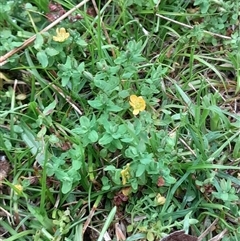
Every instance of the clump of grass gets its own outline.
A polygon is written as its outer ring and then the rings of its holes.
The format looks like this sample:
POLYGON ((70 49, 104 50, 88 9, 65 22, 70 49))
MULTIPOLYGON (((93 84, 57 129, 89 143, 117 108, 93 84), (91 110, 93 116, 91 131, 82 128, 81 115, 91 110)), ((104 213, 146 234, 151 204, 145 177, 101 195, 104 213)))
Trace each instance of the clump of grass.
MULTIPOLYGON (((0 91, 0 149, 1 153, 0 166, 8 165, 0 179, 1 236, 7 240, 158 240, 175 230, 181 230, 208 241, 213 235, 218 240, 239 240, 239 234, 239 145, 239 88, 237 55, 238 49, 237 31, 228 36, 226 32, 218 31, 218 23, 210 31, 205 26, 214 25, 209 16, 219 14, 214 4, 208 5, 203 1, 196 1, 195 5, 189 1, 171 2, 135 1, 103 2, 87 1, 78 4, 74 1, 39 1, 21 2, 19 11, 15 3, 5 0, 3 7, 4 13, 0 19, 1 33, 1 52, 0 91), (27 39, 24 46, 12 51, 27 39), (196 20, 204 24, 192 26, 196 20), (214 227, 210 232, 209 226, 214 227)), ((236 3, 232 2, 231 8, 226 9, 226 19, 231 18, 232 10, 236 3)), ((228 21, 221 23, 227 28, 228 21)))

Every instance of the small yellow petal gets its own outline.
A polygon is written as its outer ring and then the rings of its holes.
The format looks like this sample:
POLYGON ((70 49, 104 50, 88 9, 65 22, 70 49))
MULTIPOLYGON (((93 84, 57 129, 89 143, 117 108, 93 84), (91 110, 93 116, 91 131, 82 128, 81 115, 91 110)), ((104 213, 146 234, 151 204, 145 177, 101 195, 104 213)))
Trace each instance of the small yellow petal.
POLYGON ((139 98, 135 95, 131 95, 130 98, 131 102, 135 103, 138 99, 139 98))
POLYGON ((136 95, 132 95, 131 94, 129 103, 133 108, 133 114, 136 115, 141 111, 145 110, 146 106, 145 100, 144 100, 142 96, 137 97, 136 95))
POLYGON ((121 171, 122 180, 122 184, 125 185, 130 178, 130 164, 128 163, 126 167, 126 168, 121 171))
POLYGON ((132 192, 132 188, 130 187, 126 187, 122 189, 122 192, 124 196, 129 196, 132 192))
POLYGON ((138 115, 140 111, 138 109, 134 109, 133 112, 134 115, 138 115))
POLYGON ((160 195, 162 194, 158 193, 155 199, 157 205, 162 205, 166 202, 166 198, 160 195))
POLYGON ((5 80, 6 82, 10 82, 12 81, 8 78, 7 77, 4 73, 0 72, 0 80, 5 80))
POLYGON ((54 36, 53 35, 53 40, 59 42, 63 42, 67 39, 69 38, 70 34, 67 32, 66 32, 65 28, 57 28, 56 30, 56 34, 58 35, 54 36))
POLYGON ((17 195, 21 194, 23 190, 23 186, 19 184, 15 184, 17 185, 14 185, 15 191, 16 196, 17 195))
POLYGON ((67 38, 71 35, 67 32, 66 32, 65 28, 60 28, 59 34, 62 36, 66 37, 67 38))

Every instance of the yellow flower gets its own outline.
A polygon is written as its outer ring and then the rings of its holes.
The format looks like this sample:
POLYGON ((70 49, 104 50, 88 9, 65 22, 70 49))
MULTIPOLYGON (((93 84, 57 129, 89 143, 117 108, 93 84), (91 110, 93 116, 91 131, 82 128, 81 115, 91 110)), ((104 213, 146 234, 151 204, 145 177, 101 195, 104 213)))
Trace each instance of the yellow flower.
POLYGON ((166 198, 162 196, 160 195, 162 194, 158 193, 155 199, 157 205, 163 205, 165 203, 166 199, 166 198))
POLYGON ((130 98, 129 104, 133 107, 133 114, 136 115, 140 113, 138 112, 145 110, 146 106, 145 100, 144 100, 142 96, 131 95, 130 98))
POLYGON ((57 36, 53 36, 53 40, 59 42, 63 42, 69 38, 70 34, 67 32, 66 32, 65 28, 57 28, 56 30, 57 36))
POLYGON ((129 196, 132 192, 132 188, 130 187, 125 187, 121 190, 124 196, 129 196))
POLYGON ((19 184, 15 184, 14 186, 15 192, 16 195, 20 195, 23 191, 23 186, 19 184))
POLYGON ((121 171, 122 180, 122 184, 125 185, 130 178, 130 164, 128 163, 126 168, 121 171))

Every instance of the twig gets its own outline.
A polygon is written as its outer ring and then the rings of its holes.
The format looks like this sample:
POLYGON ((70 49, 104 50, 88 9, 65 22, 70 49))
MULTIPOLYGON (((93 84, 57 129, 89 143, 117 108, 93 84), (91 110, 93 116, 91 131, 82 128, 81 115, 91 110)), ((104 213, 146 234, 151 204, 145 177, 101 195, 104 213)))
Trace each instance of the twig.
POLYGON ((224 237, 225 233, 227 233, 228 230, 226 229, 224 229, 221 233, 210 239, 209 241, 219 241, 224 237))
MULTIPOLYGON (((109 36, 104 23, 101 17, 96 3, 95 0, 92 0, 92 3, 96 12, 98 16, 99 18, 100 16, 100 20, 101 22, 102 28, 106 37, 107 41, 109 45, 112 45, 111 40, 109 36)), ((113 48, 111 48, 111 53, 112 51, 113 58, 116 58, 116 56, 115 52, 113 48)))
MULTIPOLYGON (((156 16, 157 16, 164 19, 177 24, 187 28, 193 29, 194 27, 180 22, 169 18, 164 16, 160 14, 156 14, 156 16)), ((231 37, 219 34, 204 30, 203 31, 203 32, 212 36, 220 37, 221 38, 230 40, 232 39, 231 37)))
POLYGON ((70 105, 71 105, 73 109, 77 112, 78 112, 79 115, 82 115, 82 112, 72 100, 71 97, 68 96, 64 94, 60 88, 53 84, 52 83, 52 87, 66 100, 69 104, 70 105))
MULTIPOLYGON (((0 66, 4 65, 7 61, 7 59, 13 55, 14 54, 18 52, 26 47, 36 39, 36 34, 35 34, 24 42, 21 46, 14 49, 10 51, 6 54, 0 57, 0 66)), ((61 21, 67 17, 73 12, 89 1, 90 0, 85 0, 78 4, 67 12, 53 22, 47 26, 47 27, 40 31, 40 33, 46 32, 47 31, 56 25, 61 21)))
POLYGON ((211 233, 211 231, 218 222, 218 218, 216 218, 210 226, 198 237, 198 241, 201 241, 210 231, 211 233))
POLYGON ((84 224, 83 228, 83 232, 84 234, 87 228, 88 228, 93 216, 94 216, 94 214, 102 198, 102 195, 99 195, 96 200, 91 210, 87 219, 84 224))
POLYGON ((179 139, 191 153, 196 157, 197 156, 194 151, 195 150, 192 150, 190 146, 181 138, 179 136, 179 139))

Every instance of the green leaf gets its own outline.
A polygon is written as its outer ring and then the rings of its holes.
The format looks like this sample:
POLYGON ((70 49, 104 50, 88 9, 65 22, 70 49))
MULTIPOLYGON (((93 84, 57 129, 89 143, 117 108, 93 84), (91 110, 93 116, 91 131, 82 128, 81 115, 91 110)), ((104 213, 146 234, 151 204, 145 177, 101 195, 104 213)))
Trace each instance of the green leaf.
POLYGON ((48 58, 45 52, 43 51, 39 51, 41 52, 38 52, 36 56, 37 56, 38 61, 39 61, 43 68, 46 68, 48 65, 48 58))
POLYGON ((51 229, 53 226, 52 220, 49 219, 47 213, 45 212, 43 213, 40 209, 39 207, 33 206, 27 203, 27 207, 29 211, 33 216, 34 217, 35 217, 42 226, 48 230, 52 230, 51 229))
POLYGON ((119 97, 123 98, 124 99, 130 95, 129 90, 122 90, 118 92, 119 97))
POLYGON ((56 144, 60 142, 59 138, 55 135, 53 134, 52 133, 49 137, 49 143, 54 144, 56 144))
POLYGON ((64 194, 68 193, 71 189, 72 187, 72 179, 68 177, 64 177, 61 181, 62 181, 62 186, 61 190, 63 194, 64 194))
POLYGON ((55 99, 53 102, 48 105, 48 106, 44 108, 43 113, 45 116, 46 116, 52 113, 55 108, 57 103, 56 103, 55 99))
POLYGON ((92 81, 94 80, 92 79, 94 79, 92 74, 90 72, 84 71, 82 72, 83 76, 87 79, 85 80, 92 81))
POLYGON ((147 240, 150 241, 154 241, 155 239, 154 238, 154 234, 150 231, 148 231, 147 234, 147 240))
POLYGON ((22 126, 23 132, 21 134, 22 139, 28 147, 29 147, 32 154, 35 155, 39 152, 38 151, 41 147, 41 146, 40 142, 36 141, 36 136, 34 132, 25 124, 21 123, 21 128, 22 126))
POLYGON ((90 106, 96 109, 102 109, 103 104, 102 103, 100 100, 96 99, 94 100, 89 100, 88 102, 90 106))
POLYGON ((79 127, 75 128, 72 130, 73 133, 78 135, 82 135, 88 132, 88 129, 83 128, 79 127))
POLYGON ((126 150, 125 153, 126 157, 134 159, 135 158, 139 156, 138 150, 134 147, 133 146, 129 146, 126 150))
POLYGON ((77 39, 76 44, 82 47, 86 47, 88 45, 86 41, 85 42, 82 38, 78 38, 78 41, 77 39))
POLYGON ((80 119, 80 123, 82 128, 84 128, 88 129, 90 126, 90 121, 86 116, 82 116, 80 119))
POLYGON ((105 171, 116 171, 117 170, 115 166, 111 165, 109 165, 105 167, 104 170, 105 171))
POLYGON ((18 125, 14 125, 13 128, 15 133, 22 133, 23 131, 23 129, 18 125))
POLYGON ((121 141, 117 139, 115 139, 112 143, 117 149, 121 150, 123 147, 121 141))
POLYGON ((101 179, 103 185, 102 186, 102 190, 109 190, 111 186, 108 184, 110 183, 108 178, 105 176, 104 175, 101 179))
POLYGON ((75 171, 79 170, 81 168, 82 164, 82 160, 79 158, 77 159, 72 159, 72 167, 74 170, 75 171))
POLYGON ((4 39, 2 38, 6 39, 11 37, 12 36, 12 32, 8 29, 5 29, 1 30, 1 38, 4 39))
POLYGON ((142 164, 147 165, 151 163, 152 162, 152 158, 147 156, 147 157, 141 159, 140 161, 142 164))
POLYGON ((68 75, 66 76, 62 76, 61 81, 61 83, 62 87, 66 87, 69 82, 70 78, 70 76, 68 75))
POLYGON ((79 64, 77 68, 77 70, 80 74, 81 73, 84 71, 85 67, 85 63, 83 62, 79 64))
POLYGON ((119 126, 117 132, 119 134, 122 136, 127 130, 126 126, 122 124, 122 125, 119 126))
POLYGON ((42 34, 38 33, 36 34, 36 38, 34 42, 34 48, 37 50, 41 50, 42 46, 44 42, 44 38, 43 38, 42 34))
POLYGON ((199 5, 201 10, 202 15, 203 14, 206 14, 210 6, 210 1, 208 0, 195 0, 194 5, 195 6, 199 5))
POLYGON ((56 49, 49 47, 48 46, 45 50, 46 54, 52 57, 53 56, 55 56, 59 54, 59 50, 58 52, 56 49))
POLYGON ((141 164, 140 164, 137 166, 136 177, 140 177, 145 171, 145 165, 141 164))
POLYGON ((94 130, 90 131, 90 133, 88 135, 89 140, 93 143, 97 141, 98 139, 98 133, 94 130))
POLYGON ((133 142, 134 138, 129 136, 123 136, 125 137, 121 138, 121 141, 125 143, 129 143, 133 142))
POLYGON ((110 102, 107 106, 107 110, 110 111, 114 112, 118 112, 124 109, 110 102))
POLYGON ((101 145, 105 145, 111 143, 112 139, 113 140, 112 136, 107 133, 105 133, 101 139, 100 137, 99 144, 101 145))

